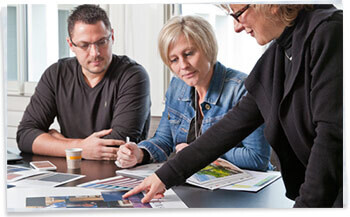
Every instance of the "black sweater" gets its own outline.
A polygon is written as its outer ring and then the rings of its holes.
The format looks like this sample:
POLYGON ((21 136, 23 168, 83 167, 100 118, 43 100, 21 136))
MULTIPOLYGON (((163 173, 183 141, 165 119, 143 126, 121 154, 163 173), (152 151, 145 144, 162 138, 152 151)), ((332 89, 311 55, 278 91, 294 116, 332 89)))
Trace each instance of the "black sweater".
POLYGON ((32 144, 35 138, 41 134, 48 131, 50 126, 56 116, 59 123, 61 132, 66 138, 85 138, 95 132, 112 128, 113 132, 103 138, 109 138, 125 140, 126 136, 129 136, 131 140, 136 142, 146 139, 149 127, 150 117, 150 87, 148 74, 142 66, 125 56, 119 56, 113 55, 112 61, 103 79, 93 88, 89 87, 85 81, 81 66, 75 57, 62 59, 48 68, 41 78, 20 123, 17 133, 17 142, 20 149, 25 152, 32 152, 32 144))
POLYGON ((292 37, 292 69, 285 86, 284 60, 285 56, 284 50, 277 42, 273 42, 257 63, 247 79, 245 84, 249 94, 219 122, 207 131, 199 138, 156 172, 167 188, 182 183, 195 172, 202 168, 230 149, 233 143, 238 143, 264 122, 266 127, 264 132, 265 136, 279 157, 282 176, 287 190, 286 196, 296 201, 294 207, 343 207, 343 201, 343 106, 342 96, 343 86, 343 23, 342 12, 330 6, 316 6, 313 11, 301 11, 296 21, 292 37))

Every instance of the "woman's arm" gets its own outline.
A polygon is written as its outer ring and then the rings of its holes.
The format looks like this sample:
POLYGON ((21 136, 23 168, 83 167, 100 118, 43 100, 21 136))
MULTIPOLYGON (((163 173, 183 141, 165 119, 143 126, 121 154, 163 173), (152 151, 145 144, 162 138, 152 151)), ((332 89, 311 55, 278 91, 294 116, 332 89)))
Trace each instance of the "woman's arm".
POLYGON ((271 148, 264 135, 265 125, 262 125, 251 134, 243 140, 241 146, 235 147, 230 150, 223 155, 221 157, 231 162, 235 165, 241 168, 245 169, 265 171, 269 168, 269 163, 271 152, 271 148))
POLYGON ((159 169, 156 173, 159 178, 166 186, 168 188, 185 182, 187 178, 215 160, 238 143, 263 123, 263 119, 257 106, 252 97, 248 94, 231 110, 224 116, 224 118, 210 128, 201 136, 187 147, 177 154, 174 159, 170 160, 159 169))
POLYGON ((165 190, 171 188, 171 187, 185 182, 187 178, 216 159, 232 147, 232 144, 236 144, 248 135, 255 129, 262 124, 263 120, 261 115, 252 97, 248 94, 231 110, 226 114, 224 118, 210 128, 201 136, 192 143, 177 154, 174 159, 170 160, 166 163, 152 175, 148 177, 139 185, 132 190, 126 193, 123 197, 126 198, 142 191, 148 192, 142 200, 143 203, 148 202, 153 198, 158 198, 162 197, 165 190))

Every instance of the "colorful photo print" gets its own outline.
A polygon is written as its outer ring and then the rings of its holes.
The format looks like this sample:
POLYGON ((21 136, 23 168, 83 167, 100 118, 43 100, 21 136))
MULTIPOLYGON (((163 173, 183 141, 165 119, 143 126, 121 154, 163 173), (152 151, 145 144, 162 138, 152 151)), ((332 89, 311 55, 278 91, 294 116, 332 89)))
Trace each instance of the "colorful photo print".
POLYGON ((152 208, 150 204, 148 203, 142 203, 141 200, 142 199, 144 195, 141 193, 136 194, 131 196, 126 200, 122 198, 122 195, 126 193, 128 191, 112 191, 108 192, 102 192, 102 195, 105 201, 116 201, 123 202, 122 206, 125 206, 130 203, 132 206, 132 208, 152 208), (128 201, 127 203, 125 202, 128 201))
POLYGON ((134 195, 127 199, 123 199, 122 196, 127 191, 113 191, 111 192, 103 192, 102 195, 73 196, 44 197, 30 197, 26 198, 26 207, 29 208, 152 208, 149 203, 143 204, 141 202, 141 198, 144 196, 141 194, 134 195))
POLYGON ((210 164, 193 175, 199 182, 203 182, 219 178, 226 177, 236 174, 242 173, 242 170, 241 170, 233 165, 222 159, 217 159, 217 160, 210 164))

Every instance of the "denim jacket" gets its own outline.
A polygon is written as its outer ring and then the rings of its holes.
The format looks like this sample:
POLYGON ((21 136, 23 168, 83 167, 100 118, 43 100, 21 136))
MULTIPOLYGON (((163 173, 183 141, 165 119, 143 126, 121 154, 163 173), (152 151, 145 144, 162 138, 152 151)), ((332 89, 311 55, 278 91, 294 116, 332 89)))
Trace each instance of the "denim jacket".
MULTIPOLYGON (((175 150, 175 146, 180 143, 186 143, 191 121, 195 116, 195 111, 191 103, 192 95, 191 87, 175 76, 171 82, 166 94, 165 110, 164 110, 157 130, 154 136, 148 140, 142 141, 137 145, 141 148, 146 149, 150 155, 152 162, 161 162, 166 161, 171 153, 175 150)), ((203 113, 203 119, 201 129, 204 132, 222 118, 247 92, 244 86, 244 81, 247 75, 238 71, 228 68, 217 62, 214 67, 214 72, 206 95, 204 101, 201 105, 203 113)), ((221 157, 241 168, 256 170, 263 170, 271 169, 269 162, 271 149, 263 134, 264 125, 262 125, 239 144, 221 157)))

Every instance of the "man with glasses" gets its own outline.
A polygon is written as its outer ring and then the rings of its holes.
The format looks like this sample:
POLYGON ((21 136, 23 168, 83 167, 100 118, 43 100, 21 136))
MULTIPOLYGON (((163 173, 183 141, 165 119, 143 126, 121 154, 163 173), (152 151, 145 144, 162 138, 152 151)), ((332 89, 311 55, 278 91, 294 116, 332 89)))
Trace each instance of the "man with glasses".
POLYGON ((119 56, 112 54, 112 45, 114 41, 114 34, 106 12, 97 5, 81 5, 76 8, 68 18, 68 34, 67 41, 72 52, 75 53, 75 57, 61 59, 46 70, 41 79, 20 123, 17 133, 17 142, 21 151, 37 154, 55 156, 65 156, 65 148, 83 148, 82 156, 86 159, 105 160, 116 160, 117 156, 118 146, 122 144, 127 136, 133 141, 137 142, 146 139, 149 127, 150 115, 150 87, 148 74, 142 66, 125 56, 119 56), (60 131, 49 128, 56 116, 60 127, 60 131))

